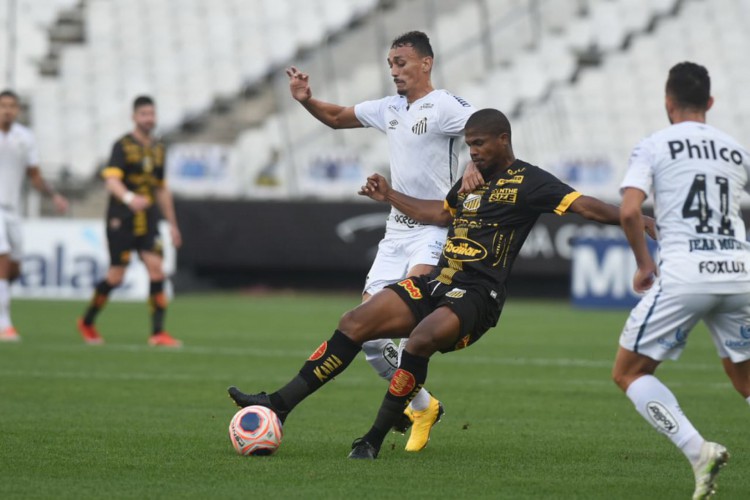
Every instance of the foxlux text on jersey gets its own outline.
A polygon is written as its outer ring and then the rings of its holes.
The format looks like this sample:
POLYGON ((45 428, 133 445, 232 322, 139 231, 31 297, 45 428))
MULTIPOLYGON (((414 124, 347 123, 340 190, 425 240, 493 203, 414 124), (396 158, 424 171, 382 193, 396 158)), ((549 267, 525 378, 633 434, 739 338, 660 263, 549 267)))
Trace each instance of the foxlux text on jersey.
POLYGON ((736 273, 747 274, 744 262, 734 261, 701 261, 699 264, 699 273, 720 274, 734 274, 736 273))
POLYGON ((714 140, 702 140, 700 145, 691 143, 689 139, 677 140, 668 141, 668 145, 670 150, 670 155, 672 160, 676 159, 678 155, 683 154, 687 151, 687 155, 691 159, 721 160, 741 165, 743 161, 743 157, 741 152, 737 150, 731 150, 726 147, 717 148, 714 140))

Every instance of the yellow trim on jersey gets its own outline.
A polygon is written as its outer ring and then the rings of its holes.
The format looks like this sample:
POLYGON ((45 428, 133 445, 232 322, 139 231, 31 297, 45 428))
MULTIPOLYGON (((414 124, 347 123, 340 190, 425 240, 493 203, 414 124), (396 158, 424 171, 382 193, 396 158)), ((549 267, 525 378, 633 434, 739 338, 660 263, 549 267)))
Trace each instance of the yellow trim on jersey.
POLYGON ((560 202, 558 206, 554 209, 554 213, 558 215, 564 215, 567 211, 570 205, 577 199, 582 196, 582 193, 575 191, 566 195, 560 202))
POLYGON ((101 174, 103 178, 112 177, 116 177, 121 180, 124 176, 124 173, 122 169, 118 167, 106 167, 101 174))
POLYGON ((450 212, 451 216, 455 217, 456 213, 456 209, 453 208, 449 205, 447 200, 443 200, 444 202, 444 209, 450 212))

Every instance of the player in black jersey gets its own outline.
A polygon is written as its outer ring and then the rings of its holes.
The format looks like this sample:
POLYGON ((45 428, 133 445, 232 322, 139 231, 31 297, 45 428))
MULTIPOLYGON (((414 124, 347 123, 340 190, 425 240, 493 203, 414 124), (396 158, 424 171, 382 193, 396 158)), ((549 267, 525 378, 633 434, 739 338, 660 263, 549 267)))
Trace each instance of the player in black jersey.
POLYGON ((110 194, 107 212, 107 235, 110 258, 110 265, 105 279, 98 283, 93 297, 84 315, 78 322, 78 327, 85 341, 90 344, 100 344, 104 341, 94 326, 95 318, 106 302, 111 291, 121 284, 133 250, 137 251, 148 271, 150 280, 149 304, 152 322, 152 333, 148 341, 151 346, 179 347, 182 343, 164 331, 164 319, 167 303, 164 285, 162 246, 158 230, 160 215, 169 223, 172 241, 177 248, 181 245, 181 237, 177 223, 171 194, 165 183, 165 144, 151 136, 156 123, 155 104, 149 96, 140 96, 134 100, 133 111, 134 130, 115 142, 109 163, 102 173, 110 194))
MULTIPOLYGON (((376 458, 383 440, 410 400, 425 382, 429 358, 436 352, 447 352, 467 347, 497 323, 506 296, 505 283, 520 248, 540 214, 574 212, 588 219, 608 224, 619 224, 619 208, 592 197, 582 195, 544 170, 515 158, 512 150, 510 125, 504 114, 492 108, 475 112, 466 123, 465 136, 472 159, 487 183, 469 193, 459 194, 460 182, 455 185, 444 202, 419 200, 393 190, 382 176, 372 175, 360 193, 379 201, 386 201, 408 216, 423 223, 450 225, 448 237, 436 269, 430 274, 406 279, 388 287, 343 316, 333 336, 313 353, 296 376, 285 386, 271 394, 244 394, 235 387, 229 387, 229 395, 239 406, 260 405, 270 407, 283 419, 301 401, 344 370, 359 351, 364 340, 386 337, 408 337, 409 341, 372 427, 363 437, 355 440, 349 458, 376 458)), ((652 220, 647 220, 649 232, 653 234, 652 220)))

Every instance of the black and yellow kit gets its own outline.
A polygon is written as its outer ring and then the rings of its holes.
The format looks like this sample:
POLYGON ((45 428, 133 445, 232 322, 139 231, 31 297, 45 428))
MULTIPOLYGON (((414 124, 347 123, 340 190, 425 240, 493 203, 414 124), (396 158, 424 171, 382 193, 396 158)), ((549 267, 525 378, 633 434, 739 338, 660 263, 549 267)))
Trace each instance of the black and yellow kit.
POLYGON ((119 177, 130 192, 149 198, 151 204, 145 211, 134 212, 124 203, 114 196, 110 195, 107 213, 107 234, 111 265, 126 265, 130 262, 130 250, 141 250, 161 253, 162 249, 158 231, 158 223, 160 216, 155 197, 155 191, 164 185, 165 153, 164 142, 156 141, 149 146, 142 145, 132 134, 127 134, 114 143, 109 163, 102 173, 103 177, 119 177))
POLYGON ((454 216, 437 268, 431 274, 405 280, 390 286, 410 307, 418 322, 440 306, 449 306, 461 320, 461 333, 454 349, 465 347, 476 341, 486 331, 497 324, 505 298, 505 285, 514 261, 533 226, 542 213, 555 213, 562 216, 581 194, 546 171, 520 160, 515 160, 511 166, 486 179, 486 184, 470 193, 458 193, 462 182, 456 183, 446 197, 445 206, 454 216))

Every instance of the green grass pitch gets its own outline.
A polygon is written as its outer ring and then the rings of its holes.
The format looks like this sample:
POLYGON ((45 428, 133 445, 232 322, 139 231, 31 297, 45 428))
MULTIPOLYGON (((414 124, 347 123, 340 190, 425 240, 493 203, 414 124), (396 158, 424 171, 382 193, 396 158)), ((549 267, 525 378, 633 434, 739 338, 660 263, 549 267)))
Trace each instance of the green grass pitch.
MULTIPOLYGON (((232 383, 247 391, 274 390, 292 376, 309 353, 330 336, 341 313, 358 303, 357 295, 246 295, 179 295, 168 312, 169 330, 187 344, 180 352, 147 347, 148 318, 145 304, 113 303, 104 311, 99 326, 107 345, 97 347, 83 345, 73 325, 84 304, 75 302, 15 301, 13 315, 24 342, 0 347, 0 498, 474 498, 685 499, 692 494, 693 477, 689 465, 671 443, 648 426, 610 380, 610 365, 627 311, 586 311, 573 309, 565 302, 509 300, 497 327, 467 350, 432 358, 427 385, 445 403, 446 413, 426 450, 415 455, 404 452, 405 437, 394 433, 387 438, 378 461, 365 463, 346 460, 351 441, 367 431, 387 387, 360 357, 345 373, 299 406, 286 423, 283 445, 274 457, 239 457, 227 438, 227 425, 235 410, 224 390, 232 383)), ((678 363, 665 363, 658 374, 675 392, 686 412, 705 437, 725 444, 734 456, 719 478, 718 499, 742 499, 750 493, 750 407, 730 386, 703 326, 692 332, 688 348, 678 363)))

